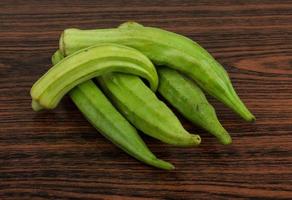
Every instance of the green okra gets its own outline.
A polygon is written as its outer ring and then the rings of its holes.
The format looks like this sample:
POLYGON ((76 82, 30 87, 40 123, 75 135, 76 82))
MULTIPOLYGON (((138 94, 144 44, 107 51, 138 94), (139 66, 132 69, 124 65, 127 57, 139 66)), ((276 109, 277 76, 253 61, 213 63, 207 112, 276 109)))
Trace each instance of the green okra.
POLYGON ((196 81, 198 85, 210 94, 227 105, 247 121, 253 121, 255 118, 246 107, 235 92, 227 73, 221 65, 204 49, 200 45, 188 38, 178 34, 157 28, 149 27, 145 27, 140 24, 133 22, 126 22, 117 28, 92 30, 66 29, 62 34, 60 40, 60 48, 64 54, 69 55, 80 49, 99 43, 108 42, 118 43, 132 47, 140 51, 150 58, 156 65, 165 65, 184 73, 196 81))
MULTIPOLYGON (((124 151, 138 160, 145 163, 158 168, 169 170, 174 169, 174 167, 171 163, 158 159, 149 149, 138 134, 135 128, 119 113, 102 92, 93 82, 94 81, 89 80, 80 84, 76 86, 69 92, 69 96, 78 108, 83 114, 86 118, 102 135, 108 139, 113 143, 124 151)), ((52 63, 57 64, 63 57, 59 50, 52 56, 52 63)))
POLYGON ((192 122, 197 125, 206 130, 212 134, 223 144, 230 144, 232 141, 231 137, 221 124, 217 118, 215 110, 211 104, 209 103, 201 89, 189 78, 170 68, 166 67, 158 67, 157 69, 159 77, 159 83, 158 92, 173 106, 185 117, 192 122))
POLYGON ((53 67, 34 84, 31 90, 32 102, 32 106, 35 111, 40 110, 44 108, 48 109, 52 109, 56 107, 58 103, 65 94, 75 86, 85 81, 108 72, 115 71, 138 75, 148 80, 152 89, 156 91, 158 84, 158 80, 157 73, 154 66, 148 58, 140 52, 132 48, 126 46, 108 43, 106 44, 100 44, 83 49, 65 58, 53 67))
POLYGON ((114 73, 109 73, 97 78, 100 85, 103 90, 111 100, 112 102, 125 117, 129 121, 138 129, 150 136, 160 140, 163 142, 177 146, 198 146, 201 140, 198 135, 191 134, 186 131, 172 111, 161 101, 155 95, 143 82, 139 77, 130 74, 114 73))
POLYGON ((78 85, 69 93, 71 98, 75 104, 87 119, 102 135, 108 139, 117 146, 133 157, 140 161, 155 167, 168 170, 174 169, 174 166, 170 163, 159 159, 151 152, 138 134, 135 128, 118 112, 95 84, 91 81, 87 81, 78 85))

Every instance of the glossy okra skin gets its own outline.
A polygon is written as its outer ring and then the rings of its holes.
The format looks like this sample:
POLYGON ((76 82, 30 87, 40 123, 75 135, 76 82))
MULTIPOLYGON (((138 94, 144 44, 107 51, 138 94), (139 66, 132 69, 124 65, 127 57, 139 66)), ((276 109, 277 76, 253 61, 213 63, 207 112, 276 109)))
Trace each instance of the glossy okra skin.
POLYGON ((159 75, 159 83, 158 92, 173 106, 185 117, 192 122, 197 125, 206 130, 212 134, 223 144, 231 144, 232 140, 229 134, 223 127, 217 118, 215 110, 211 104, 209 103, 201 89, 189 78, 173 69, 166 67, 156 67, 159 75))
POLYGON ((83 49, 65 58, 57 64, 55 65, 34 84, 31 90, 32 102, 32 106, 35 111, 40 110, 44 108, 49 109, 55 108, 63 96, 75 86, 85 81, 108 72, 115 71, 138 75, 148 80, 152 89, 156 91, 158 84, 158 78, 155 68, 149 59, 140 52, 132 48, 121 45, 108 43, 106 44, 100 44, 83 49))
MULTIPOLYGON (((174 169, 174 167, 172 164, 159 159, 151 152, 138 134, 135 128, 119 113, 102 92, 94 83, 93 81, 89 80, 78 85, 73 88, 69 93, 70 97, 74 103, 83 114, 88 121, 105 137, 113 143, 124 151, 138 160, 145 163, 158 168, 169 170, 174 169)), ((52 60, 53 64, 58 63, 63 57, 59 50, 53 55, 52 60)))
POLYGON ((211 55, 198 44, 184 36, 157 28, 149 27, 145 27, 140 24, 133 22, 129 22, 122 24, 119 28, 107 29, 87 30, 71 29, 66 29, 61 36, 60 41, 60 48, 67 56, 78 50, 102 42, 111 42, 126 45, 134 48, 140 51, 150 58, 156 65, 165 65, 175 69, 184 73, 196 81, 198 85, 210 94, 227 105, 247 121, 253 121, 255 118, 246 107, 237 95, 225 70, 211 55))
POLYGON ((100 85, 103 90, 111 100, 112 102, 125 117, 129 121, 138 129, 150 136, 160 140, 163 142, 177 146, 198 146, 201 140, 198 135, 190 134, 184 129, 180 122, 171 110, 161 101, 155 95, 143 82, 139 77, 133 75, 118 73, 109 73, 97 78, 100 85))

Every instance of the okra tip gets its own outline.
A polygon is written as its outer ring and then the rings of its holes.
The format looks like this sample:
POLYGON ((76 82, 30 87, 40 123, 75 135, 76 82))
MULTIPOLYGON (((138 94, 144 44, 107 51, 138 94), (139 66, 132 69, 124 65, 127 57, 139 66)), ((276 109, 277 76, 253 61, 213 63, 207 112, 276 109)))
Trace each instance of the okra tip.
POLYGON ((232 87, 232 89, 229 94, 228 94, 225 96, 227 101, 225 101, 228 106, 232 109, 240 116, 246 121, 251 122, 256 120, 255 116, 253 115, 245 105, 243 102, 236 93, 234 89, 232 87))
POLYGON ((172 164, 163 160, 156 158, 157 159, 153 160, 152 165, 161 169, 168 170, 174 170, 175 168, 176 167, 172 164))
POLYGON ((118 28, 136 28, 139 27, 137 28, 141 27, 145 27, 143 25, 134 21, 129 21, 125 22, 121 24, 120 24, 118 28))
POLYGON ((56 51, 51 58, 51 61, 53 64, 54 65, 61 61, 64 57, 60 49, 56 51))
POLYGON ((33 110, 35 111, 39 111, 43 109, 44 107, 39 104, 36 100, 32 100, 32 101, 31 105, 33 110))
POLYGON ((210 124, 207 130, 217 138, 220 143, 224 145, 228 145, 232 143, 232 139, 228 132, 225 129, 218 120, 217 118, 212 121, 211 120, 212 127, 210 124))
POLYGON ((192 147, 199 146, 201 142, 201 137, 199 135, 195 134, 191 134, 187 132, 187 134, 182 137, 178 137, 175 139, 174 139, 170 142, 168 142, 168 143, 178 147, 192 147))
POLYGON ((252 122, 256 121, 256 117, 251 113, 250 112, 250 116, 247 120, 247 121, 252 122))
POLYGON ((195 134, 191 134, 191 138, 192 142, 193 145, 198 146, 201 142, 201 137, 200 136, 195 134))
POLYGON ((237 111, 245 121, 252 122, 256 120, 256 118, 245 106, 241 109, 240 109, 237 111))
POLYGON ((219 138, 218 136, 218 140, 219 140, 221 144, 226 145, 228 145, 232 143, 232 139, 230 135, 229 134, 225 134, 225 135, 219 138))
POLYGON ((187 132, 184 136, 180 137, 176 137, 174 140, 174 138, 170 141, 166 142, 166 143, 179 147, 195 147, 200 145, 201 141, 201 137, 199 135, 195 134, 191 134, 187 132))
POLYGON ((59 41, 59 48, 58 52, 60 49, 60 53, 63 55, 67 55, 65 54, 65 50, 64 35, 64 30, 61 34, 59 41))

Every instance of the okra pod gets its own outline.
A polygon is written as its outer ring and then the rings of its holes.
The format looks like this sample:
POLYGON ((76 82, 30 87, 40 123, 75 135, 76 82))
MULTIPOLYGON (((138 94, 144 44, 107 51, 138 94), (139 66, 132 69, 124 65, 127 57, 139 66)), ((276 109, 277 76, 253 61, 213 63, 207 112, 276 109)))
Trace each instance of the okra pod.
POLYGON ((58 103, 65 94, 77 85, 85 81, 108 72, 115 71, 126 73, 131 73, 142 77, 148 80, 150 85, 153 90, 156 90, 158 85, 158 80, 157 73, 154 66, 148 58, 140 52, 132 48, 121 45, 107 43, 109 44, 100 44, 83 49, 82 49, 71 55, 65 58, 55 65, 33 85, 31 90, 32 102, 32 106, 35 111, 40 110, 44 108, 48 109, 52 109, 56 107, 58 103))
POLYGON ((114 73, 109 73, 97 78, 100 85, 103 90, 111 100, 112 102, 125 117, 129 121, 138 129, 150 136, 160 140, 160 141, 177 146, 196 146, 200 144, 201 140, 199 135, 189 134, 183 127, 173 112, 161 101, 155 95, 143 82, 139 77, 130 74, 114 73))
POLYGON ((188 38, 178 34, 157 28, 149 27, 145 27, 140 24, 133 22, 126 22, 118 28, 90 30, 66 29, 62 34, 60 40, 60 48, 64 54, 69 55, 80 49, 99 43, 108 42, 118 43, 132 47, 140 51, 150 58, 156 65, 165 65, 184 73, 196 81, 198 85, 211 95, 213 96, 231 108, 243 118, 248 121, 253 121, 255 118, 246 107, 235 92, 227 73, 221 65, 204 49, 197 43, 188 38))
POLYGON ((217 118, 215 110, 211 104, 209 103, 201 89, 189 78, 173 69, 166 67, 158 67, 157 69, 159 76, 159 83, 158 92, 173 106, 185 117, 192 122, 197 125, 206 130, 212 134, 223 144, 230 144, 232 141, 231 137, 221 124, 217 118))

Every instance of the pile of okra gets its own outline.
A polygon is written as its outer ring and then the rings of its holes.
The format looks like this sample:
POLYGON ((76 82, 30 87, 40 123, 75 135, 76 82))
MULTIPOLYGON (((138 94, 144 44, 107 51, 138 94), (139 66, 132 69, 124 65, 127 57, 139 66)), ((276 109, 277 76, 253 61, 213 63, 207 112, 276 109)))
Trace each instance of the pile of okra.
POLYGON ((221 144, 227 145, 233 141, 218 119, 214 108, 207 100, 204 91, 223 103, 247 121, 255 121, 254 117, 237 95, 227 74, 223 67, 204 49, 199 44, 184 36, 158 28, 144 26, 135 22, 126 22, 115 28, 106 29, 84 30, 71 28, 63 30, 59 42, 59 48, 52 56, 52 67, 31 87, 32 106, 33 110, 54 109, 58 104, 64 95, 68 94, 74 103, 87 119, 101 134, 127 153, 140 161, 155 167, 168 170, 175 169, 172 164, 156 157, 150 150, 139 135, 137 130, 170 145, 182 147, 198 146, 201 142, 201 136, 187 132, 173 112, 164 102, 157 98, 157 92, 171 105, 188 120, 215 136, 221 144))

